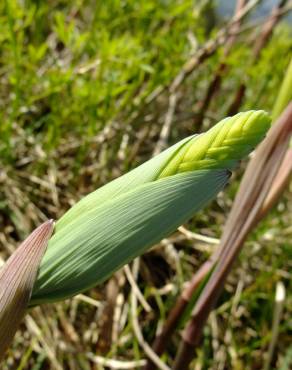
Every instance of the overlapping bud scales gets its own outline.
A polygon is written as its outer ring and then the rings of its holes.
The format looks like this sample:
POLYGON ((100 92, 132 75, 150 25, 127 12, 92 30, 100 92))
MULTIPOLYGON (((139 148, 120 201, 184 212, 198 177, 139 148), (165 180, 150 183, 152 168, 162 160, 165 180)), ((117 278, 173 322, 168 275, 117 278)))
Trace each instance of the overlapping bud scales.
POLYGON ((47 251, 42 261, 32 296, 31 305, 64 299, 90 288, 103 281, 118 269, 167 236, 201 209, 223 189, 229 179, 230 171, 241 158, 248 153, 259 143, 269 126, 270 119, 264 111, 250 111, 223 120, 207 132, 203 134, 186 138, 135 169, 98 189, 84 198, 73 207, 57 222, 56 232, 49 242, 47 251))
POLYGON ((268 128, 270 120, 267 114, 263 111, 247 111, 225 119, 221 121, 208 131, 200 135, 194 135, 182 140, 153 158, 126 174, 118 178, 93 192, 85 197, 75 205, 57 222, 56 227, 57 231, 70 223, 81 215, 95 207, 104 203, 110 198, 112 199, 143 184, 155 181, 162 178, 189 171, 201 169, 211 169, 215 168, 231 170, 236 164, 236 162, 242 158, 254 148, 261 140, 268 128))
POLYGON ((194 137, 179 149, 159 175, 158 178, 161 178, 188 171, 200 169, 223 168, 232 169, 236 164, 236 162, 242 158, 252 150, 262 139, 270 125, 271 120, 266 112, 261 111, 251 111, 240 113, 232 117, 229 117, 221 121, 207 132, 203 134, 194 137))

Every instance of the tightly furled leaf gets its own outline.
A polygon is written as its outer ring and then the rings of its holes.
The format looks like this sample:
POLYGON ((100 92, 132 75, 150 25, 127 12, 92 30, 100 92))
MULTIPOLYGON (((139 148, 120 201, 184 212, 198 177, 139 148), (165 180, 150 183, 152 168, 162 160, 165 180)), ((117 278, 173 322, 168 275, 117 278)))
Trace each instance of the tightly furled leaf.
POLYGON ((79 202, 60 219, 56 226, 56 233, 49 242, 49 246, 42 263, 33 294, 31 304, 35 304, 64 299, 87 289, 103 281, 119 268, 171 233, 180 225, 185 222, 198 210, 215 197, 228 181, 230 171, 241 158, 245 155, 262 139, 270 124, 269 116, 264 111, 251 111, 223 120, 206 133, 187 138, 125 175, 115 180, 92 193, 79 202))
POLYGON ((210 171, 206 170, 181 174, 141 185, 134 189, 111 199, 100 205, 81 215, 54 235, 49 244, 49 248, 42 264, 33 296, 33 303, 38 302, 61 299, 73 295, 102 281, 123 265, 170 233, 189 218, 219 191, 226 183, 229 176, 227 170, 210 171), (201 191, 203 185, 205 192, 201 191))
POLYGON ((194 135, 184 139, 138 167, 126 174, 98 189, 85 197, 75 205, 57 222, 56 231, 60 230, 64 226, 74 220, 82 213, 94 207, 98 203, 100 205, 104 202, 130 190, 142 184, 190 170, 215 168, 232 170, 238 161, 251 151, 261 140, 267 131, 270 125, 270 119, 266 112, 262 111, 247 111, 225 119, 221 121, 207 132, 200 135, 194 135))

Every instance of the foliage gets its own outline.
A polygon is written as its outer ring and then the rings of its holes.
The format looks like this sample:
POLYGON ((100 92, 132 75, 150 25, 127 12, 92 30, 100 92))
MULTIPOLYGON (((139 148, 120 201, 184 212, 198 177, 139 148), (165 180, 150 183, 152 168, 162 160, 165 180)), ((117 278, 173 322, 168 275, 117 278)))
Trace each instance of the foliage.
MULTIPOLYGON (((20 239, 46 218, 58 218, 84 195, 135 167, 150 157, 160 134, 168 104, 168 89, 152 100, 159 87, 167 87, 197 47, 215 35, 219 27, 215 16, 210 24, 202 13, 208 1, 172 0, 147 0, 68 1, 54 0, 49 2, 7 0, 0 2, 0 120, 0 231, 1 256, 6 258, 20 239)), ((236 268, 230 277, 218 307, 207 328, 203 347, 196 363, 205 370, 224 365, 228 368, 248 368, 260 366, 269 341, 272 316, 275 284, 280 278, 291 289, 291 193, 286 192, 280 203, 251 236, 236 268)), ((46 306, 31 311, 25 326, 18 335, 3 369, 58 368, 88 368, 92 361, 84 353, 103 353, 95 348, 102 329, 102 316, 95 306, 78 298, 56 306, 46 306), (72 359, 72 346, 81 350, 72 359)), ((291 54, 291 29, 282 22, 276 28, 270 41, 256 62, 252 60, 251 44, 256 36, 253 28, 241 33, 226 61, 230 69, 205 115, 203 129, 207 129, 224 117, 239 84, 244 80, 247 90, 241 110, 260 109, 271 111, 291 54)), ((158 320, 166 316, 181 286, 211 253, 213 248, 177 232, 169 241, 166 248, 156 248, 142 259, 138 282, 141 291, 154 310, 150 312, 139 310, 139 320, 146 341, 153 341, 158 320)), ((200 102, 223 55, 223 48, 219 48, 212 56, 197 68, 180 87, 169 140, 169 145, 196 132, 195 120, 200 102)), ((133 333, 129 302, 129 288, 118 275, 121 306, 115 306, 122 323, 118 329, 119 341, 114 342, 105 356, 127 360, 146 358, 133 333)), ((239 169, 227 190, 206 210, 198 213, 187 226, 191 230, 217 239, 242 175, 239 169)), ((287 300, 278 343, 276 366, 289 362, 289 346, 291 340, 291 294, 287 300)), ((108 285, 88 291, 91 302, 107 301, 108 285)), ((174 347, 170 346, 165 358, 172 360, 174 347)))
POLYGON ((227 183, 230 172, 242 157, 250 151, 263 137, 270 125, 270 117, 264 111, 248 111, 222 120, 206 133, 186 138, 125 175, 91 193, 73 207, 57 222, 56 233, 50 242, 42 263, 32 298, 32 304, 51 302, 70 297, 102 282, 117 270, 174 231, 214 197, 227 183))

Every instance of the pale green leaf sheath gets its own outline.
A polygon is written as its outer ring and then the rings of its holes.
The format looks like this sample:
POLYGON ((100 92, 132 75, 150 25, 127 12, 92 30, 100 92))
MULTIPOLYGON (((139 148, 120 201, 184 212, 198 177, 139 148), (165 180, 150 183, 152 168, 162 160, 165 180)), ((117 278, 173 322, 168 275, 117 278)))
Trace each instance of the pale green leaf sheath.
POLYGON ((251 151, 264 136, 270 124, 269 116, 264 111, 249 111, 223 120, 206 133, 187 138, 130 172, 95 191, 76 204, 57 222, 55 235, 51 239, 46 253, 43 259, 31 301, 31 305, 64 299, 83 291, 103 281, 119 268, 171 233, 180 225, 185 222, 214 197, 227 183, 230 172, 239 160, 251 151))

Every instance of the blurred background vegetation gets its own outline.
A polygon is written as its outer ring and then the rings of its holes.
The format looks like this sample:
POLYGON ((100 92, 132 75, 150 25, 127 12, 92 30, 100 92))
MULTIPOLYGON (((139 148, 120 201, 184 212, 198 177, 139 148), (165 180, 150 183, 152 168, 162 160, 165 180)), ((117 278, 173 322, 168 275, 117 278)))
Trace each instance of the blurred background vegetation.
MULTIPOLYGON (((243 20, 229 53, 225 53, 226 41, 216 46, 211 54, 197 61, 194 68, 184 73, 210 40, 216 40, 219 30, 224 28, 231 15, 224 13, 226 4, 203 0, 78 0, 74 1, 54 0, 2 0, 0 5, 0 254, 4 260, 23 237, 46 218, 58 218, 81 197, 151 157, 157 148, 163 128, 169 128, 163 144, 169 145, 188 135, 207 129, 230 112, 259 108, 271 111, 292 53, 292 34, 289 1, 257 1, 243 20), (266 41, 256 55, 254 46, 261 37, 272 7, 281 4, 282 10, 266 41), (222 61, 225 65, 220 88, 216 88, 208 106, 203 108, 207 91, 222 61), (245 91, 238 103, 237 97, 242 85, 245 91), (183 79, 178 83, 176 77, 183 75, 183 79)), ((206 328, 203 344, 194 363, 194 369, 260 369, 270 341, 276 281, 284 281, 287 295, 274 364, 275 368, 288 370, 292 364, 292 298, 291 294, 292 196, 290 186, 277 206, 250 237, 230 278, 220 301, 206 328)), ((59 304, 44 306, 31 311, 16 338, 2 369, 85 369, 122 368, 121 364, 144 360, 145 355, 133 333, 129 295, 131 289, 123 272, 118 272, 110 281, 84 295, 59 304), (107 360, 122 361, 115 365, 107 360)), ((212 252, 220 235, 246 163, 242 163, 229 187, 208 208, 201 212, 186 226, 190 230, 213 238, 212 245, 179 233, 155 248, 141 259, 138 280, 139 288, 152 308, 150 312, 138 308, 139 321, 145 340, 151 343, 182 285, 212 252)), ((173 358, 175 345, 170 345, 165 359, 173 358)), ((179 332, 172 342, 179 342, 179 332)))

